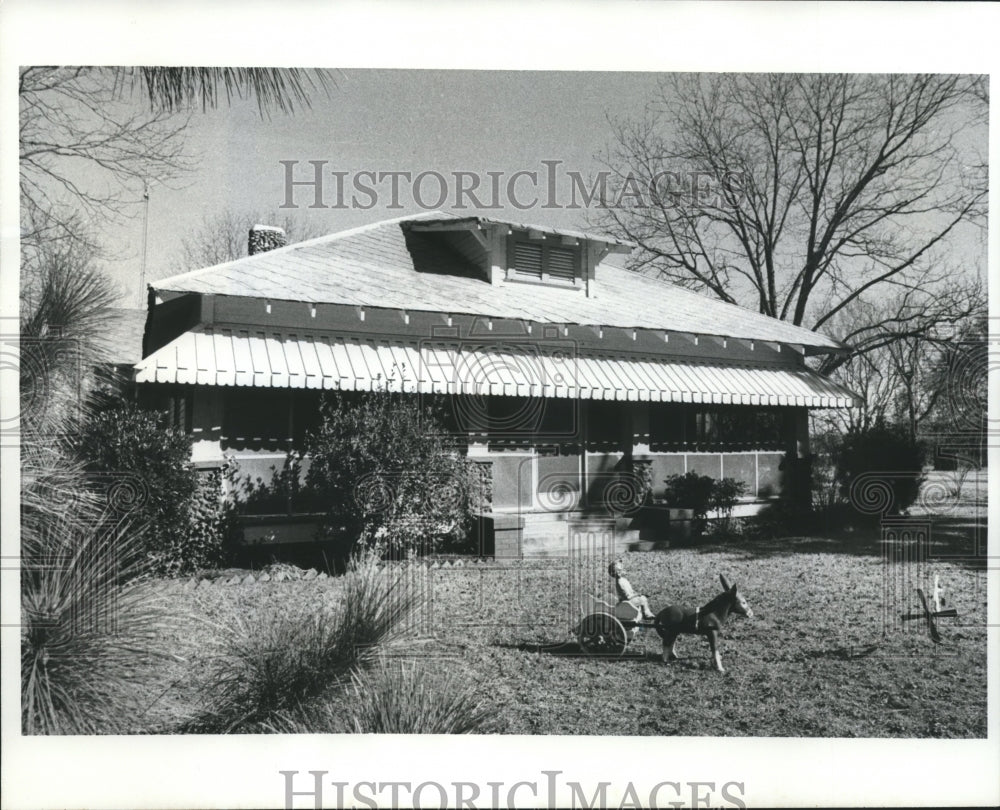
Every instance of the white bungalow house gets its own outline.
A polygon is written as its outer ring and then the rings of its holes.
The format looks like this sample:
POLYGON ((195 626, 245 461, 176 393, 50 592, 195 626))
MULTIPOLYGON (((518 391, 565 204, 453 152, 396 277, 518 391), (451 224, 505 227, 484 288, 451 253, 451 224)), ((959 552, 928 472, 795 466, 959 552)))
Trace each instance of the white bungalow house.
MULTIPOLYGON (((500 555, 544 554, 565 547, 568 528, 610 519, 620 544, 635 540, 622 493, 638 479, 650 481, 657 496, 667 475, 689 471, 744 481, 750 509, 779 494, 781 462, 808 454, 808 409, 851 407, 855 395, 807 368, 806 356, 845 350, 829 337, 638 274, 605 260, 632 247, 610 236, 433 212, 386 221, 284 247, 272 229, 251 230, 251 255, 245 258, 151 283, 142 359, 134 368, 140 396, 165 408, 194 435, 193 460, 201 467, 219 466, 228 454, 252 474, 267 475, 315 422, 323 391, 390 391, 447 399, 454 429, 468 455, 480 463, 490 490, 485 516, 491 550, 500 555)), ((246 529, 247 540, 308 540, 311 529, 292 503, 282 514, 263 515, 246 529)))

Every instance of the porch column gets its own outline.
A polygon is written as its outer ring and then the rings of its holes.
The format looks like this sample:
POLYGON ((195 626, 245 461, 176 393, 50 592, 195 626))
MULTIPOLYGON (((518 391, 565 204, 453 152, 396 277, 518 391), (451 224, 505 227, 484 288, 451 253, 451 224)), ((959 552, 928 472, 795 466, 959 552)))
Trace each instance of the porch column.
POLYGON ((810 454, 809 419, 809 414, 807 408, 797 408, 794 412, 794 429, 795 453, 797 458, 808 458, 810 454))
POLYGON ((651 443, 650 428, 650 402, 635 402, 629 404, 630 426, 630 446, 627 453, 630 457, 632 474, 643 490, 636 492, 637 500, 644 502, 651 497, 652 489, 652 458, 650 448, 651 443))
POLYGON ((192 459, 193 463, 206 462, 222 462, 221 438, 222 430, 224 389, 212 386, 198 386, 192 394, 192 411, 191 422, 193 438, 192 451, 192 459))
POLYGON ((808 410, 803 407, 793 409, 788 415, 786 422, 787 453, 783 463, 782 494, 787 497, 793 506, 804 511, 811 510, 812 486, 812 459, 809 447, 809 419, 808 410))
POLYGON ((630 436, 631 440, 630 454, 634 457, 639 456, 650 456, 650 404, 646 402, 628 403, 631 422, 630 436))

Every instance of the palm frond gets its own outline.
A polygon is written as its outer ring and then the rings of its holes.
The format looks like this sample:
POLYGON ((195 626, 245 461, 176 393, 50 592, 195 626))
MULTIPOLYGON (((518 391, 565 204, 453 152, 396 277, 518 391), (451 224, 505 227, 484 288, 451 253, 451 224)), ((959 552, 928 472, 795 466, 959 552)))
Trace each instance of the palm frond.
POLYGON ((299 106, 310 108, 312 94, 319 90, 328 96, 331 87, 335 85, 331 72, 326 69, 202 67, 138 67, 132 74, 132 85, 142 84, 153 110, 176 111, 199 103, 203 111, 216 108, 223 99, 229 105, 234 97, 256 99, 261 117, 268 117, 272 108, 289 115, 299 106))

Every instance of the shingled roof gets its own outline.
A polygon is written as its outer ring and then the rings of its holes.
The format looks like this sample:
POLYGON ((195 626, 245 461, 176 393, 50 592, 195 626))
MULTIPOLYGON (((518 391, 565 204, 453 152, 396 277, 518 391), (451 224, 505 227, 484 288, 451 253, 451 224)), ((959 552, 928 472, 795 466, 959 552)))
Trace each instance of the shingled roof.
POLYGON ((102 323, 103 330, 101 340, 107 362, 119 365, 134 365, 142 358, 143 340, 147 314, 145 309, 131 308, 109 308, 102 323))
MULTIPOLYGON (((155 281, 150 285, 154 290, 235 296, 487 316, 549 323, 663 330, 809 346, 815 349, 838 350, 843 346, 825 335, 694 293, 678 286, 604 263, 597 270, 598 297, 587 297, 582 291, 516 283, 496 285, 468 276, 418 272, 407 246, 402 226, 407 222, 458 219, 444 212, 427 212, 321 237, 241 259, 155 281)), ((545 232, 620 244, 609 236, 539 227, 545 232)))

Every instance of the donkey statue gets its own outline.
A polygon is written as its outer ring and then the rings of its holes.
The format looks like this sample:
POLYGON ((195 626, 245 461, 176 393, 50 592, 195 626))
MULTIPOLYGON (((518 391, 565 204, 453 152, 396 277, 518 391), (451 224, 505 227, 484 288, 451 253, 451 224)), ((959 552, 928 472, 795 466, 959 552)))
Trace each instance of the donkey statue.
POLYGON ((663 642, 663 663, 678 659, 674 649, 677 638, 680 634, 693 634, 705 636, 708 640, 715 669, 720 672, 724 672, 718 648, 718 636, 723 625, 731 612, 752 619, 752 611, 744 598, 735 585, 731 586, 724 575, 719 575, 724 591, 702 607, 697 608, 675 605, 667 606, 656 615, 655 628, 663 642))

